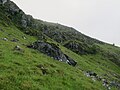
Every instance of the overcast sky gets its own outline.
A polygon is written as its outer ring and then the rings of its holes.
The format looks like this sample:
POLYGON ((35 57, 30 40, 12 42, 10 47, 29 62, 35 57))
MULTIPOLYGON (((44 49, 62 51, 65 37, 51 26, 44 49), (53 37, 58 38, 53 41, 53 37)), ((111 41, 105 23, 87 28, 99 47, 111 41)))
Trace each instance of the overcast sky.
POLYGON ((68 26, 73 27, 83 33, 87 35, 109 43, 114 43, 120 46, 120 0, 11 0, 13 1, 26 13, 31 15, 35 18, 40 19, 47 21, 52 22, 63 24, 68 26))

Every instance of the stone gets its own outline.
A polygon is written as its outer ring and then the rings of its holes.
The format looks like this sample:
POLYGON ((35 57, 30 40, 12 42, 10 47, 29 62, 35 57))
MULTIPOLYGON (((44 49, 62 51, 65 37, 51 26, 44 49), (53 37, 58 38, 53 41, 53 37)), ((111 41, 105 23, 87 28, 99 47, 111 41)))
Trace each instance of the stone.
POLYGON ((112 89, 110 88, 112 87, 108 87, 108 90, 112 89))
POLYGON ((15 39, 10 40, 13 42, 18 42, 20 40, 13 38, 15 39))
POLYGON ((24 51, 21 47, 17 45, 17 46, 14 47, 14 50, 16 50, 22 53, 24 53, 24 51))
POLYGON ((44 75, 48 74, 48 70, 42 65, 41 64, 36 66, 41 69, 43 75, 44 75))
POLYGON ((96 77, 98 81, 101 81, 102 79, 102 77, 100 76, 98 76, 96 77))
POLYGON ((16 45, 18 46, 15 46, 16 51, 17 50, 21 50, 20 46, 16 45))
POLYGON ((86 76, 89 77, 90 77, 89 73, 85 73, 86 76))
POLYGON ((74 66, 78 63, 72 59, 65 54, 64 54, 67 59, 67 63, 70 65, 74 66))
POLYGON ((97 77, 97 74, 91 71, 87 71, 86 74, 87 75, 93 77, 91 76, 97 77))
POLYGON ((4 41, 8 41, 8 39, 7 38, 3 38, 4 41))
POLYGON ((109 84, 107 80, 105 79, 101 80, 103 81, 103 86, 109 87, 108 86, 110 85, 107 84, 109 84))
POLYGON ((113 81, 111 81, 110 84, 110 86, 114 86, 120 88, 120 83, 113 81))
POLYGON ((96 79, 95 76, 94 78, 93 76, 92 79, 95 83, 96 79))
POLYGON ((26 37, 24 36, 21 37, 24 39, 26 39, 26 37))

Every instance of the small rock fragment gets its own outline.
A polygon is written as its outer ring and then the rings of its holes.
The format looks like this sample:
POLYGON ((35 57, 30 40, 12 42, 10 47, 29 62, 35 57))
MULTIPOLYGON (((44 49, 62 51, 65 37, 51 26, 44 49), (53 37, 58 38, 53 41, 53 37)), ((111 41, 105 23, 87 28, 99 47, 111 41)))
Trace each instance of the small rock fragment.
POLYGON ((3 38, 4 41, 8 41, 8 39, 7 38, 3 38))

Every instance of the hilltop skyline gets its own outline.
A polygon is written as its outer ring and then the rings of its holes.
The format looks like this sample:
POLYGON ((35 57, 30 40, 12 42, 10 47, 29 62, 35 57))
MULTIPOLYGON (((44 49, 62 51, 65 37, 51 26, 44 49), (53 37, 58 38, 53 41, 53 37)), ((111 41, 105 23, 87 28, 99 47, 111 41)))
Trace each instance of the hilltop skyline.
POLYGON ((58 23, 72 27, 85 34, 94 38, 110 43, 116 43, 114 44, 120 46, 120 41, 119 43, 120 34, 119 36, 120 30, 120 25, 119 27, 120 19, 120 14, 119 12, 120 8, 119 3, 120 5, 120 1, 118 0, 112 1, 114 0, 90 0, 92 1, 86 0, 73 0, 75 1, 69 0, 50 0, 52 1, 44 0, 36 0, 36 2, 32 0, 31 1, 25 0, 11 0, 13 1, 21 8, 22 8, 24 12, 31 15, 35 18, 40 19, 51 22, 58 23))

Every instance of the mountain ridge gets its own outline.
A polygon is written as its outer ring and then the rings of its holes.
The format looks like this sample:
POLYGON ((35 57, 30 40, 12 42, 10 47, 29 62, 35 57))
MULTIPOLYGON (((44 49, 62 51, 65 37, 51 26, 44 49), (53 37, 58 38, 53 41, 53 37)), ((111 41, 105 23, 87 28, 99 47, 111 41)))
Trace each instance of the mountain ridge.
MULTIPOLYGON (((39 29, 42 28, 46 28, 46 25, 50 27, 51 25, 51 28, 56 28, 59 24, 60 29, 62 27, 64 27, 64 30, 66 28, 76 32, 77 33, 81 34, 81 33, 74 29, 75 28, 65 26, 60 24, 51 23, 45 22, 41 20, 32 19, 34 18, 30 15, 26 15, 20 8, 15 5, 15 3, 11 2, 11 6, 8 7, 12 9, 8 10, 13 13, 11 14, 13 15, 17 13, 21 14, 20 18, 22 19, 18 19, 22 21, 19 21, 19 24, 22 24, 20 25, 24 27, 21 28, 27 28, 27 26, 33 28, 39 29), (38 26, 42 24, 44 24, 43 27, 39 27, 41 26, 38 26)), ((99 41, 95 39, 92 40, 96 40, 97 42, 101 42, 103 41, 99 41)), ((84 37, 86 37, 91 38, 85 35, 84 37)), ((13 22, 15 22, 17 24, 14 20, 13 22)))

